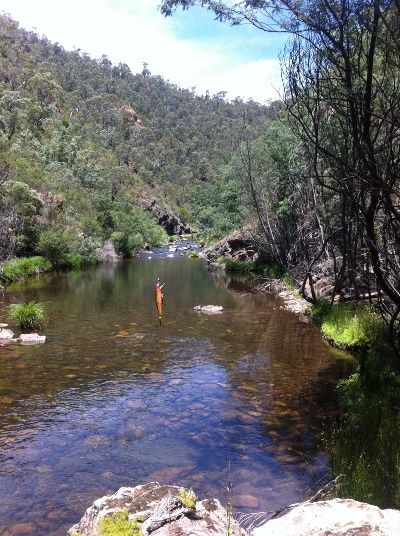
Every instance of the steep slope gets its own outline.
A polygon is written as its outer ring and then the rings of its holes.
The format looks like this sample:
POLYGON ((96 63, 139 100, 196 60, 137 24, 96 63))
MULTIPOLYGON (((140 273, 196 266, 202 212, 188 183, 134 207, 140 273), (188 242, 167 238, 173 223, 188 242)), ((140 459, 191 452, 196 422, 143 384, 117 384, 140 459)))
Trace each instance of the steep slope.
POLYGON ((163 240, 163 235, 148 212, 144 211, 153 201, 163 211, 176 214, 185 220, 196 220, 197 199, 207 190, 221 168, 230 162, 239 144, 244 116, 254 138, 272 111, 253 102, 245 103, 238 99, 230 103, 224 101, 223 94, 199 97, 193 91, 181 89, 157 76, 152 76, 145 65, 142 73, 134 75, 125 64, 114 65, 104 56, 96 61, 80 51, 68 52, 59 45, 19 28, 18 23, 7 17, 0 17, 0 186, 1 190, 0 215, 3 224, 0 231, 0 258, 45 252, 44 244, 62 233, 65 239, 64 249, 85 253, 79 244, 84 240, 91 251, 102 241, 112 238, 118 249, 127 255, 144 243, 154 244, 163 240))

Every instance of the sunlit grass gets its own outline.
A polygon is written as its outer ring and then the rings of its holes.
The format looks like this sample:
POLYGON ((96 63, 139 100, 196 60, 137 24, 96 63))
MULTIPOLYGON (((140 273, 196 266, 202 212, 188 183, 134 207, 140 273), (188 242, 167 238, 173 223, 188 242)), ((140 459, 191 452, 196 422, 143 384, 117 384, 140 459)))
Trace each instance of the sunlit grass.
POLYGON ((340 347, 351 349, 367 347, 371 347, 377 344, 385 338, 386 332, 386 328, 382 319, 379 315, 371 306, 356 304, 339 304, 331 305, 326 302, 320 302, 311 307, 311 317, 316 321, 320 323, 322 332, 332 343, 340 347))

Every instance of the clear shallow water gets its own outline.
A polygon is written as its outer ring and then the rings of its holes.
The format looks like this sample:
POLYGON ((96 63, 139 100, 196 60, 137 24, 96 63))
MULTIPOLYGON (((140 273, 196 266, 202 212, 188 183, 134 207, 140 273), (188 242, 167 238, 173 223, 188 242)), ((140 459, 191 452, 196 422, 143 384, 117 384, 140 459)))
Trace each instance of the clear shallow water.
POLYGON ((329 465, 320 442, 325 419, 333 413, 332 396, 338 378, 347 375, 352 365, 322 342, 318 329, 300 324, 294 315, 281 309, 279 298, 249 294, 241 283, 208 273, 201 259, 137 260, 82 271, 48 275, 7 294, 8 301, 35 299, 47 302, 50 320, 46 330, 48 343, 34 347, 9 346, 0 349, 0 535, 29 530, 36 535, 63 535, 95 499, 124 485, 131 486, 153 480, 192 487, 199 496, 217 497, 225 503, 230 460, 234 507, 241 512, 272 510, 301 499, 329 473, 329 465), (166 282, 163 326, 159 328, 155 310, 153 290, 157 277, 166 282), (223 315, 205 316, 192 310, 199 304, 224 305, 223 315))

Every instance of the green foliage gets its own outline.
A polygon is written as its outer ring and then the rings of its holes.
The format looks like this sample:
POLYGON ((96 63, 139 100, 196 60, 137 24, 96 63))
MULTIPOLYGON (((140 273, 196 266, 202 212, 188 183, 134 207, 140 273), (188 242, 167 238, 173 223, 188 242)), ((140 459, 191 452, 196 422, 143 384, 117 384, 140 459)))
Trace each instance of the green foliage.
POLYGON ((179 215, 183 222, 189 222, 191 219, 191 212, 190 205, 187 203, 183 203, 183 204, 179 206, 179 215))
POLYGON ((128 512, 123 511, 113 514, 112 516, 104 517, 99 523, 98 527, 101 536, 141 536, 140 524, 136 521, 130 521, 128 516, 128 512))
POLYGON ((99 240, 90 236, 80 237, 79 242, 75 244, 76 253, 80 255, 82 259, 82 265, 89 265, 98 263, 100 259, 100 244, 99 240))
POLYGON ((41 208, 41 204, 35 191, 28 187, 28 185, 20 181, 14 181, 10 180, 3 183, 1 180, 1 157, 0 159, 0 219, 1 223, 0 230, 0 258, 10 255, 22 255, 31 254, 36 241, 38 229, 37 216, 41 208))
POLYGON ((374 347, 384 340, 386 335, 386 329, 383 321, 374 309, 370 306, 358 303, 338 304, 331 305, 329 302, 321 300, 309 307, 309 310, 312 320, 320 324, 323 334, 335 345, 343 348, 352 349, 367 347, 374 347))
POLYGON ((15 259, 5 262, 3 266, 3 272, 10 281, 14 281, 25 278, 29 276, 36 275, 51 270, 52 266, 49 260, 43 257, 37 256, 33 257, 15 259))
POLYGON ((139 234, 131 235, 133 234, 126 234, 121 231, 117 231, 111 234, 111 238, 115 249, 117 253, 127 258, 131 257, 136 249, 142 247, 144 243, 142 236, 139 234))
POLYGON ((179 493, 179 498, 182 503, 186 506, 191 509, 193 509, 196 507, 197 499, 196 495, 192 489, 180 488, 179 493))
POLYGON ((68 231, 64 231, 58 228, 47 228, 40 233, 37 246, 37 250, 43 255, 55 266, 62 266, 68 264, 67 257, 73 245, 73 238, 68 231))
POLYGON ((81 254, 74 252, 76 253, 70 253, 66 254, 65 259, 65 266, 73 268, 78 268, 82 266, 84 260, 81 254))
POLYGON ((338 346, 345 348, 356 348, 367 347, 375 345, 385 337, 385 327, 381 318, 372 308, 358 304, 340 304, 332 306, 322 321, 321 328, 324 335, 338 346))
POLYGON ((323 321, 328 315, 331 312, 332 306, 328 301, 324 300, 320 300, 313 304, 308 306, 308 311, 312 320, 317 324, 321 325, 323 321))
POLYGON ((261 271, 262 275, 263 275, 268 278, 275 279, 277 279, 281 277, 282 273, 281 269, 278 266, 274 265, 268 265, 266 266, 262 266, 261 271))
POLYGON ((27 303, 23 303, 11 304, 8 308, 8 313, 10 318, 19 325, 20 328, 25 329, 34 329, 42 327, 46 317, 45 308, 44 304, 37 302, 29 302, 27 303))
POLYGON ((58 45, 23 31, 10 17, 0 17, 0 32, 3 37, 0 64, 0 220, 7 223, 0 228, 0 260, 17 255, 30 255, 40 251, 58 265, 65 264, 68 253, 77 252, 88 262, 88 256, 79 249, 80 236, 86 236, 96 243, 112 239, 123 253, 128 256, 140 244, 153 246, 164 242, 165 236, 149 213, 143 211, 142 204, 153 200, 214 236, 221 236, 243 221, 239 201, 242 189, 227 165, 238 148, 242 117, 246 115, 252 123, 252 138, 261 132, 267 108, 253 102, 245 103, 239 99, 229 103, 220 95, 200 97, 192 91, 181 89, 147 71, 134 75, 125 64, 113 65, 106 57, 99 61, 78 52, 68 52, 58 45), (47 233, 54 227, 69 230, 74 242, 66 245, 64 239, 47 233))
POLYGON ((254 270, 255 266, 254 262, 246 261, 242 261, 234 259, 228 258, 222 258, 217 261, 225 266, 227 272, 234 272, 244 274, 249 274, 254 270))
POLYGON ((340 496, 352 498, 386 508, 400 508, 400 376, 397 357, 392 349, 380 348, 376 350, 370 350, 363 356, 360 371, 339 383, 339 399, 342 412, 340 420, 333 426, 327 444, 332 460, 334 474, 344 474, 344 481, 341 487, 340 496))
POLYGON ((298 286, 294 280, 289 274, 285 274, 282 278, 282 282, 285 287, 289 290, 294 291, 298 290, 298 286))

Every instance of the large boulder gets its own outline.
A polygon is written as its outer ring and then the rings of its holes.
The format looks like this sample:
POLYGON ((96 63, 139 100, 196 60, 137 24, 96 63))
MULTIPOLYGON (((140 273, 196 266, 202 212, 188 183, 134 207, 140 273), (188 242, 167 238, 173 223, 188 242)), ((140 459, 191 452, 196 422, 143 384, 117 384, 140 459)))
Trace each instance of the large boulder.
POLYGON ((304 503, 294 508, 280 517, 269 521, 252 532, 252 536, 377 536, 398 536, 400 532, 400 511, 387 509, 382 510, 375 506, 348 499, 333 499, 311 503, 304 503))
POLYGON ((215 263, 220 257, 235 259, 233 260, 248 261, 255 261, 259 258, 259 254, 255 245, 255 242, 250 227, 233 233, 216 244, 206 249, 204 252, 207 259, 210 263, 215 263))
POLYGON ((115 250, 114 246, 112 242, 105 242, 101 249, 100 258, 103 263, 117 262, 120 258, 115 251, 115 250))
MULTIPOLYGON (((182 501, 181 487, 162 485, 154 482, 143 485, 120 488, 114 495, 102 497, 94 502, 92 506, 88 508, 82 519, 68 531, 69 536, 77 533, 82 536, 100 536, 99 524, 103 518, 112 516, 120 512, 128 512, 130 520, 139 520, 141 532, 144 536, 152 535, 157 536, 224 536, 228 533, 227 512, 216 499, 199 501, 193 508, 182 501)), ((232 520, 230 524, 230 536, 244 536, 244 532, 240 528, 238 524, 232 520)))

